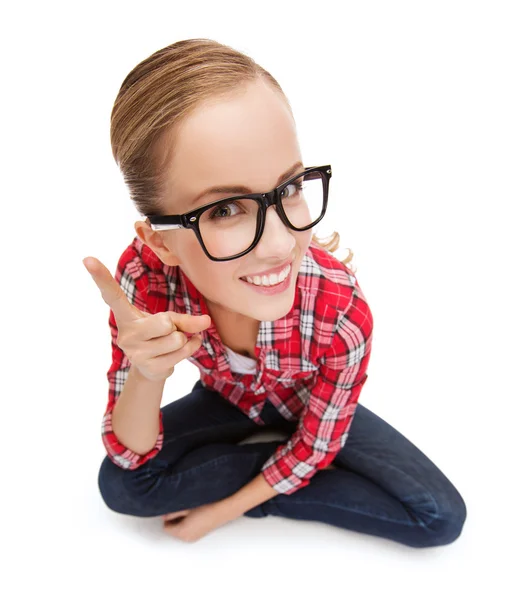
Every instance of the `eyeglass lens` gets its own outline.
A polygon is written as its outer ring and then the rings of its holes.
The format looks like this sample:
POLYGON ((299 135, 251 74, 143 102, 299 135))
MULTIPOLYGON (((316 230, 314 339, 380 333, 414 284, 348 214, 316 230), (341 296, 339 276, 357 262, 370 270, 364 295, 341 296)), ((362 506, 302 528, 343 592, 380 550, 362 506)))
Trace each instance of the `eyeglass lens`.
MULTIPOLYGON (((215 258, 227 258, 245 251, 250 248, 254 240, 259 223, 258 215, 259 211, 259 205, 254 199, 240 198, 231 202, 225 201, 207 210, 200 216, 199 223, 200 234, 208 253, 215 258)), ((281 195, 282 207, 290 223, 294 226, 299 228, 306 227, 318 220, 322 213, 324 201, 324 187, 322 174, 314 171, 300 177, 289 184, 282 190, 281 195)))

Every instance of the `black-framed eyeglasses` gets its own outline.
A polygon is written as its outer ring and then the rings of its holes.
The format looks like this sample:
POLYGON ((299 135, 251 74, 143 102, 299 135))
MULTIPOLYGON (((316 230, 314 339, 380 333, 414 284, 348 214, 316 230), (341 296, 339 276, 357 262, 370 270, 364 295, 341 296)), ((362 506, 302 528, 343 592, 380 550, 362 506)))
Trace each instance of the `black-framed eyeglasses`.
POLYGON ((326 212, 329 186, 332 170, 330 165, 315 167, 309 167, 284 182, 271 191, 263 193, 253 193, 225 198, 202 206, 183 214, 162 216, 149 214, 145 214, 153 230, 164 230, 182 228, 193 229, 206 255, 213 261, 226 261, 236 259, 250 252, 258 243, 264 230, 267 209, 272 205, 276 206, 278 216, 287 227, 295 231, 304 231, 313 227, 322 220, 326 212), (236 212, 226 212, 231 206, 236 212))

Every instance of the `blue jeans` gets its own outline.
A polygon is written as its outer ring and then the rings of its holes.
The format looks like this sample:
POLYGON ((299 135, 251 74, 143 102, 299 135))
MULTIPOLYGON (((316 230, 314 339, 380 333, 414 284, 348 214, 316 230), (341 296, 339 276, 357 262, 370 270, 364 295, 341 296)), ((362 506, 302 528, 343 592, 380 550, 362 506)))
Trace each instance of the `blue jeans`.
MULTIPOLYGON (((459 492, 447 478, 418 448, 386 422, 367 408, 358 403, 347 441, 333 461, 335 468, 317 471, 307 486, 289 495, 279 494, 244 513, 246 517, 261 518, 270 515, 302 520, 323 522, 338 527, 385 538, 413 547, 425 547, 449 544, 458 538, 466 518, 466 506, 459 492)), ((263 465, 283 441, 267 441, 237 444, 257 432, 277 430, 291 435, 298 423, 284 420, 268 399, 261 415, 266 425, 258 425, 216 392, 204 388, 198 380, 191 393, 161 408, 164 427, 164 445, 156 456, 135 470, 122 469, 105 456, 97 479, 102 497, 108 508, 120 513, 142 517, 153 517, 218 501, 230 496, 256 477, 263 465)))

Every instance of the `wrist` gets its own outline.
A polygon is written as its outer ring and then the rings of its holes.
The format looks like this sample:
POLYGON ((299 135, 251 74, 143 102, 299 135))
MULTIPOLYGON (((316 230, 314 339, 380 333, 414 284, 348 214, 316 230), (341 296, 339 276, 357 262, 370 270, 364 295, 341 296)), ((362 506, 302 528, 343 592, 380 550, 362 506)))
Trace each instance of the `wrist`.
POLYGON ((128 377, 139 383, 141 385, 146 385, 160 387, 164 386, 167 378, 159 378, 155 380, 147 377, 134 365, 131 365, 128 377))
POLYGON ((235 519, 243 515, 247 511, 241 510, 240 506, 236 503, 231 500, 233 496, 230 496, 215 502, 214 505, 215 510, 220 514, 222 518, 230 520, 235 519))

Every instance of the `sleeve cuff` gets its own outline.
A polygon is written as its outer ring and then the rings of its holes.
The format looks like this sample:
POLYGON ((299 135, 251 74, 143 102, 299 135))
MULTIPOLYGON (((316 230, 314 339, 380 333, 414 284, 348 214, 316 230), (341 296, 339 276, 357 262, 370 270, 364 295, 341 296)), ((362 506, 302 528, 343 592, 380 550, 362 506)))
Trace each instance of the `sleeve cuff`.
POLYGON ((300 461, 290 452, 286 446, 281 446, 266 462, 261 469, 264 477, 271 487, 279 493, 286 495, 291 495, 296 491, 305 487, 309 484, 312 477, 317 471, 317 468, 304 462, 300 461))

